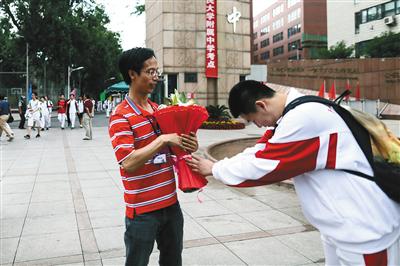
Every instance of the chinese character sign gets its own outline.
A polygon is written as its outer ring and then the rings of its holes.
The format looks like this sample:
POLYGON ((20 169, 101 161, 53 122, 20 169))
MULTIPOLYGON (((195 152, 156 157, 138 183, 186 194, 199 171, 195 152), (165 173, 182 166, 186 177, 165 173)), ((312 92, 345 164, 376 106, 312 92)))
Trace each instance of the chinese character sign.
POLYGON ((216 78, 218 77, 217 42, 217 23, 216 0, 206 0, 206 58, 205 62, 206 66, 205 74, 207 78, 216 78))

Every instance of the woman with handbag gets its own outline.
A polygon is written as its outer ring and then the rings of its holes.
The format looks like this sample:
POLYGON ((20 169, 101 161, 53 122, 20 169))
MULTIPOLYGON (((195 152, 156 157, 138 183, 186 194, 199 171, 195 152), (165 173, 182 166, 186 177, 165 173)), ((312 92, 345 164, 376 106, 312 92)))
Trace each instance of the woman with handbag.
POLYGON ((0 136, 1 136, 3 131, 5 131, 7 136, 9 137, 8 141, 12 141, 14 137, 14 134, 7 122, 9 121, 10 115, 12 118, 10 107, 8 101, 7 102, 4 98, 4 95, 0 95, 0 136))

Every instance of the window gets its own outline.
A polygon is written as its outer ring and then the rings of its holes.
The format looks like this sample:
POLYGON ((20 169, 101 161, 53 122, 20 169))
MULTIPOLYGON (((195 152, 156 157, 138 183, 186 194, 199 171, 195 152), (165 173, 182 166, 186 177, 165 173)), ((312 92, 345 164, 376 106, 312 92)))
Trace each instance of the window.
POLYGON ((300 18, 300 14, 301 12, 300 8, 298 8, 292 12, 288 14, 288 22, 290 22, 296 19, 300 18))
POLYGON ((258 55, 254 55, 253 58, 253 62, 257 62, 258 60, 258 55))
POLYGON ((265 26, 267 27, 262 28, 260 34, 260 36, 262 36, 268 33, 269 33, 270 29, 270 26, 265 26))
POLYGON ((400 0, 397 0, 396 3, 396 14, 400 14, 400 0))
POLYGON ((269 39, 269 38, 262 41, 261 42, 260 44, 261 48, 267 47, 269 44, 269 39))
POLYGON ((355 34, 358 34, 359 32, 359 26, 361 23, 361 13, 359 12, 355 14, 355 34))
POLYGON ((272 14, 273 18, 274 17, 278 15, 283 12, 283 4, 280 4, 280 5, 273 9, 272 14))
POLYGON ((270 17, 270 13, 267 14, 262 16, 261 18, 261 22, 260 23, 262 24, 267 22, 268 20, 269 22, 270 17))
POLYGON ((272 29, 274 30, 278 29, 283 26, 283 18, 280 19, 273 22, 272 29))
POLYGON ((288 51, 296 50, 300 48, 300 40, 298 40, 288 43, 288 51))
POLYGON ((282 46, 278 47, 273 49, 273 56, 277 56, 278 55, 283 54, 284 50, 284 47, 282 46))
POLYGON ((384 4, 384 15, 385 17, 390 16, 395 14, 395 2, 393 1, 389 2, 384 4))
POLYGON ((370 21, 375 20, 377 17, 377 7, 372 7, 368 9, 367 12, 368 13, 367 20, 370 21))
POLYGON ((184 75, 184 82, 187 83, 197 83, 197 73, 195 72, 185 72, 184 75))
POLYGON ((268 60, 270 57, 270 52, 268 51, 261 54, 261 60, 268 60))
POLYGON ((255 50, 253 51, 258 50, 258 43, 253 45, 253 50, 255 50))
POLYGON ((253 28, 257 28, 258 26, 258 20, 255 20, 253 23, 253 28))
POLYGON ((300 32, 301 32, 301 24, 296 24, 298 25, 292 26, 292 27, 288 29, 288 38, 289 38, 294 35, 300 32))
POLYGON ((256 39, 258 36, 258 32, 254 32, 253 35, 253 39, 256 39))
POLYGON ((362 23, 366 23, 367 21, 367 10, 363 10, 361 13, 361 21, 362 23))
POLYGON ((273 43, 275 43, 279 41, 283 40, 283 32, 281 32, 279 33, 274 35, 273 38, 273 43))
POLYGON ((288 0, 287 3, 287 7, 289 8, 294 5, 300 2, 300 0, 288 0))

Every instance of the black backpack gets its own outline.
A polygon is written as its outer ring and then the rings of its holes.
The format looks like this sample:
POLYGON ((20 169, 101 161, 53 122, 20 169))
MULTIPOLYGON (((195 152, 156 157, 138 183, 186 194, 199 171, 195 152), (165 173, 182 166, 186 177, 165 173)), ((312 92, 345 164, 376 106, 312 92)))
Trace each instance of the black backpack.
POLYGON ((375 176, 370 176, 364 173, 352 170, 342 169, 338 169, 373 181, 385 192, 388 197, 397 202, 400 203, 400 165, 388 162, 381 158, 373 156, 370 137, 370 134, 365 127, 360 124, 349 111, 344 108, 337 103, 317 96, 303 96, 294 100, 287 105, 284 110, 282 116, 297 106, 304 103, 311 102, 316 102, 331 106, 344 121, 346 123, 356 140, 371 166, 375 176))

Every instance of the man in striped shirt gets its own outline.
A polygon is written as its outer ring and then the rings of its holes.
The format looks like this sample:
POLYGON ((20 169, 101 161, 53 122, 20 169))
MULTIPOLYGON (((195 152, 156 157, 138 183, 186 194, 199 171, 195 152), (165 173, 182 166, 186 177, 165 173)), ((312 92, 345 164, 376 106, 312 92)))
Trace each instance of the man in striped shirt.
POLYGON ((126 229, 124 237, 126 249, 126 265, 147 265, 156 240, 160 252, 159 265, 182 265, 183 219, 182 213, 177 199, 175 179, 169 146, 179 146, 189 152, 195 152, 198 147, 197 137, 193 132, 189 135, 161 134, 157 122, 152 114, 157 110, 157 105, 149 100, 148 96, 154 89, 159 79, 158 65, 153 50, 146 48, 135 48, 123 52, 119 60, 120 71, 126 83, 130 85, 128 96, 115 109, 109 120, 109 134, 117 160, 120 165, 120 172, 125 190, 124 196, 126 205, 126 229))

